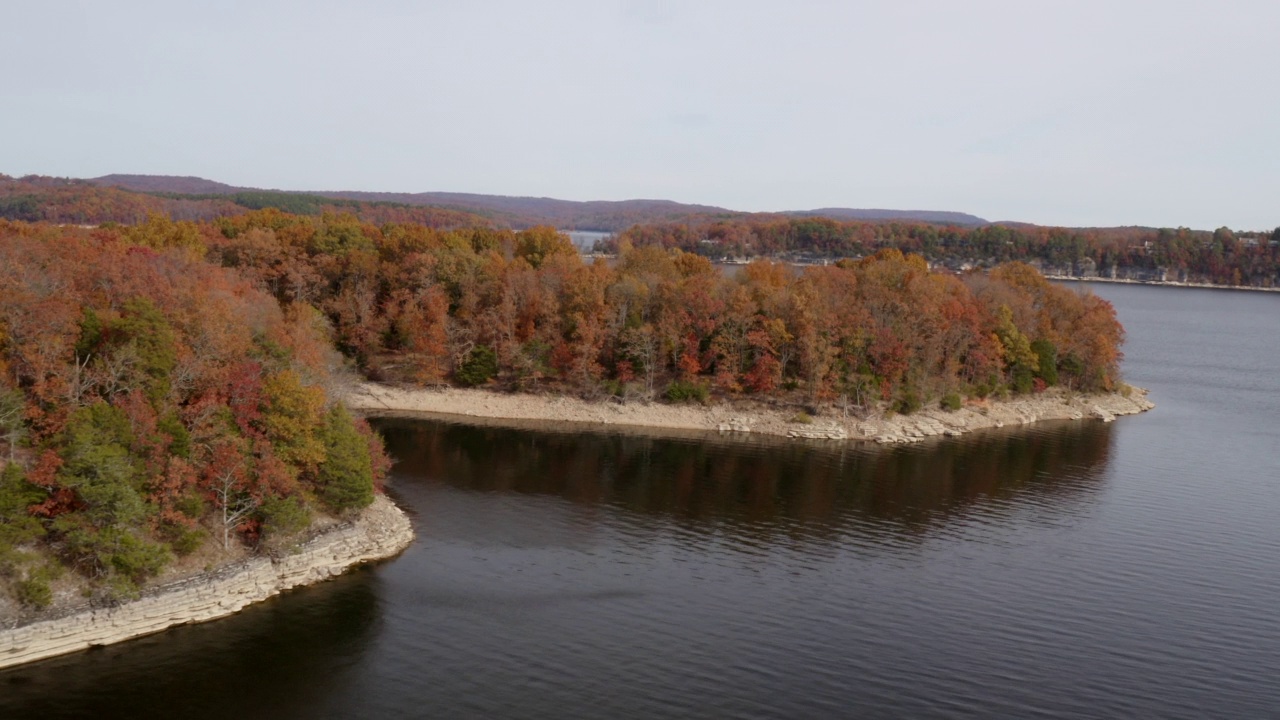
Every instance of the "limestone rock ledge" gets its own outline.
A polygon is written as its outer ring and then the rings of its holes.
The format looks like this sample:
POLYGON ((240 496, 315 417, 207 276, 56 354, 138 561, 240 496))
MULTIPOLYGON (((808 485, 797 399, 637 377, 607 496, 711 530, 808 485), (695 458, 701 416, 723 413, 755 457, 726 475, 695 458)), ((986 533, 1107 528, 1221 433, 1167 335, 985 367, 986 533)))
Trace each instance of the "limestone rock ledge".
POLYGON ((380 495, 355 520, 332 527, 302 544, 294 553, 277 558, 257 557, 191 578, 147 589, 139 599, 108 608, 90 608, 12 628, 0 628, 0 669, 155 633, 175 626, 212 620, 234 614, 247 606, 299 586, 311 584, 336 576, 356 565, 396 556, 412 542, 414 535, 408 516, 386 497, 380 495))
POLYGON ((922 411, 911 415, 865 421, 857 424, 855 438, 871 440, 884 444, 916 443, 935 436, 957 436, 976 430, 1029 424, 1046 420, 1080 420, 1087 417, 1110 423, 1120 416, 1143 413, 1156 407, 1147 397, 1147 390, 1130 386, 1127 393, 1117 393, 1068 396, 1059 391, 1051 391, 1039 396, 1026 396, 1002 402, 993 401, 982 406, 969 406, 954 412, 935 409, 922 411))

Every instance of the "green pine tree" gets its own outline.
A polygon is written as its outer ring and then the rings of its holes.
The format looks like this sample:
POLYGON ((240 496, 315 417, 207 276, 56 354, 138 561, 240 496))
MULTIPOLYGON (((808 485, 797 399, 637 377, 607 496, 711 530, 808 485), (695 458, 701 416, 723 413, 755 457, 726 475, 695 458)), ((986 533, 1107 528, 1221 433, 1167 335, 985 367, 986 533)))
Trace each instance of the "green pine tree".
POLYGON ((318 473, 319 493, 323 501, 334 511, 345 511, 367 507, 374 499, 373 469, 367 441, 357 430, 347 410, 341 405, 335 405, 326 415, 323 436, 326 452, 326 459, 320 466, 318 473))

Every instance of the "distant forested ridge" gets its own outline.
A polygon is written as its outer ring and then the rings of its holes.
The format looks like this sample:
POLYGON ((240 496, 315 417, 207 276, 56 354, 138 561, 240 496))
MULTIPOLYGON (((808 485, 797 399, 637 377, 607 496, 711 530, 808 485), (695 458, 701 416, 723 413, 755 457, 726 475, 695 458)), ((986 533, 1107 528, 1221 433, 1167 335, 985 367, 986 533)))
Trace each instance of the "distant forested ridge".
POLYGON ((906 222, 856 222, 817 218, 756 217, 741 219, 634 226, 600 248, 608 253, 624 246, 676 248, 715 259, 766 257, 810 261, 867 255, 884 248, 895 248, 905 253, 919 253, 932 263, 956 270, 993 266, 1010 261, 1029 262, 1048 274, 1087 277, 1114 277, 1148 281, 1194 282, 1251 287, 1280 287, 1280 228, 1263 232, 1236 232, 1224 227, 1211 232, 1179 229, 1128 228, 1080 229, 998 224, 969 227, 906 222))
POLYGON ((0 175, 0 218, 33 222, 43 221, 60 224, 96 225, 107 223, 133 224, 145 221, 150 214, 160 214, 175 220, 209 220, 269 207, 299 214, 352 213, 364 220, 377 223, 414 223, 435 227, 481 226, 492 224, 489 219, 469 212, 445 208, 321 197, 313 194, 255 190, 236 190, 229 192, 211 192, 210 182, 194 178, 178 178, 185 181, 173 185, 189 189, 202 189, 201 193, 161 191, 137 191, 91 181, 33 176, 16 178, 0 175))
MULTIPOLYGON (((356 191, 308 191, 307 195, 360 201, 446 208, 482 215, 499 224, 518 229, 542 225, 549 225, 568 230, 620 231, 637 224, 748 217, 750 213, 712 206, 674 202, 669 200, 641 199, 614 201, 572 201, 541 197, 523 197, 446 192, 399 193, 356 191)), ((257 189, 236 187, 200 178, 145 175, 109 175, 91 180, 97 184, 151 193, 228 195, 265 192, 257 189)), ((782 212, 777 215, 803 217, 816 216, 874 221, 903 220, 970 225, 985 224, 985 219, 963 213, 938 211, 825 208, 782 212)), ((279 209, 294 211, 277 205, 279 209)))

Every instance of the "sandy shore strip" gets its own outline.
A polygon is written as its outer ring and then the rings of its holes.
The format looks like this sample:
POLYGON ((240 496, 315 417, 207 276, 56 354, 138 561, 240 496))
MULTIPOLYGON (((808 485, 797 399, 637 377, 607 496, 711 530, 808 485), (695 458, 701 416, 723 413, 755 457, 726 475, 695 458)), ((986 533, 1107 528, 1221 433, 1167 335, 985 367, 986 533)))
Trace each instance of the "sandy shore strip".
POLYGON ((794 410, 781 410, 758 404, 717 402, 707 405, 673 405, 655 402, 585 401, 575 397, 494 392, 480 389, 438 388, 407 388, 367 382, 354 385, 343 395, 348 407, 368 415, 418 413, 506 420, 582 423, 662 429, 754 433, 796 438, 872 441, 882 443, 909 443, 936 436, 957 436, 974 430, 1032 423, 1043 420, 1076 420, 1092 418, 1108 422, 1116 417, 1144 412, 1154 407, 1142 389, 1132 388, 1125 394, 1081 394, 1052 389, 1042 394, 1003 401, 968 402, 960 410, 925 409, 909 415, 845 417, 837 408, 803 422, 794 410))

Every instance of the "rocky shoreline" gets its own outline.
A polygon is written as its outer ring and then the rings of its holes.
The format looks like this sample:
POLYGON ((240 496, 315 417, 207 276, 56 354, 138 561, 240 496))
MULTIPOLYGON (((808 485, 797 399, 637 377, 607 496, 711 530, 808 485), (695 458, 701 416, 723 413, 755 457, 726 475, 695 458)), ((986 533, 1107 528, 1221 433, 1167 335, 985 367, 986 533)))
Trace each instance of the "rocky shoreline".
POLYGON ((279 557, 258 556, 186 579, 146 589, 140 598, 110 608, 72 607, 53 617, 39 618, 15 627, 0 627, 0 669, 140 637, 180 625, 203 622, 231 615, 250 605, 297 587, 316 583, 338 575, 355 566, 396 556, 412 542, 414 535, 408 516, 389 499, 380 495, 353 520, 330 527, 298 546, 296 551, 279 557))
POLYGON ((1005 400, 970 401, 955 412, 933 407, 907 415, 872 414, 866 417, 847 416, 837 409, 827 408, 821 416, 809 418, 793 411, 746 403, 714 403, 710 405, 673 405, 650 402, 589 401, 563 396, 501 393, 487 390, 448 388, 403 388, 368 382, 355 385, 346 392, 345 401, 350 408, 373 416, 382 413, 417 413, 505 420, 585 423, 676 430, 717 431, 723 433, 756 433, 794 438, 871 441, 885 444, 918 442, 934 436, 956 436, 976 430, 1032 423, 1045 420, 1079 420, 1091 418, 1109 422, 1116 417, 1144 412, 1154 407, 1141 388, 1127 388, 1126 393, 1084 394, 1052 389, 1041 394, 1005 400))
MULTIPOLYGON (((847 416, 829 407, 816 418, 760 404, 717 403, 706 406, 635 402, 588 401, 564 396, 499 393, 485 390, 400 388, 374 383, 358 383, 345 393, 350 408, 372 415, 413 413, 460 416, 500 421, 542 421, 597 424, 665 430, 753 433, 801 439, 870 441, 887 444, 918 442, 931 437, 961 435, 971 431, 1052 420, 1098 419, 1108 423, 1119 416, 1141 413, 1154 407, 1140 388, 1127 388, 1125 393, 1082 394, 1051 390, 1042 394, 1003 401, 968 402, 959 410, 949 411, 934 407, 908 415, 847 416)), ((326 580, 360 564, 395 557, 413 541, 414 533, 408 518, 391 500, 381 495, 354 519, 325 529, 288 554, 277 557, 258 556, 191 577, 149 588, 136 600, 111 607, 72 606, 52 615, 0 626, 0 669, 152 634, 171 627, 225 617, 289 589, 326 580)))

